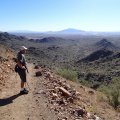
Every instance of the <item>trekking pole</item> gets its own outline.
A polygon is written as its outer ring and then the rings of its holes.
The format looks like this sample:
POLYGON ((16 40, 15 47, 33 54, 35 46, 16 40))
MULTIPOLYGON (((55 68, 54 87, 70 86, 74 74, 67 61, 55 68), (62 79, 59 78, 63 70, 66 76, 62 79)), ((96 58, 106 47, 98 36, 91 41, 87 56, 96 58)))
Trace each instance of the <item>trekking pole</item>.
POLYGON ((30 91, 31 89, 29 85, 27 81, 26 83, 28 87, 30 91))
POLYGON ((17 74, 16 72, 15 78, 17 78, 17 74))
MULTIPOLYGON (((26 82, 27 85, 29 89, 30 91, 31 89, 27 81, 26 82)), ((29 73, 28 68, 26 66, 27 73, 29 73)))

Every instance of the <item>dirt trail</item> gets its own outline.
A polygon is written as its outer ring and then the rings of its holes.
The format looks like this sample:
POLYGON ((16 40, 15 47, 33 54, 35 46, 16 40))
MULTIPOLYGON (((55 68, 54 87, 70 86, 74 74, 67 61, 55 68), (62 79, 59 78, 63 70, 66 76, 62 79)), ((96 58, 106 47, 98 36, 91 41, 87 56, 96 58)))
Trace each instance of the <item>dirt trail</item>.
POLYGON ((30 64, 29 67, 29 74, 27 75, 28 81, 28 83, 31 89, 28 95, 20 95, 18 94, 20 89, 20 80, 19 76, 15 73, 11 74, 11 75, 7 81, 6 85, 4 87, 0 93, 0 120, 57 120, 57 117, 54 112, 49 109, 48 106, 48 102, 46 98, 40 94, 39 97, 36 93, 38 89, 36 86, 39 84, 39 90, 43 90, 42 82, 40 81, 44 80, 42 78, 38 78, 34 77, 35 70, 33 69, 33 65, 30 64))

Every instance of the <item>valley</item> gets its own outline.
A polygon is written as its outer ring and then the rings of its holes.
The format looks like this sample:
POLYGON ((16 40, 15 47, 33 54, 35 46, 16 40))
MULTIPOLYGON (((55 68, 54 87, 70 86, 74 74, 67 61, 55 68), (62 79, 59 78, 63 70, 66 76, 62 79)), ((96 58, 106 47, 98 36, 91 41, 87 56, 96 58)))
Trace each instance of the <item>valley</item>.
MULTIPOLYGON (((109 97, 107 99, 113 102, 112 93, 113 92, 117 94, 118 93, 116 92, 120 90, 120 79, 119 81, 120 73, 120 47, 119 36, 112 36, 110 35, 106 36, 90 35, 86 36, 80 35, 69 35, 71 36, 65 35, 47 35, 40 37, 42 35, 37 35, 37 37, 36 38, 32 37, 28 37, 28 35, 23 36, 8 34, 10 33, 2 32, 4 33, 0 33, 0 37, 1 51, 3 46, 12 50, 12 56, 11 58, 15 57, 15 54, 19 51, 19 47, 23 45, 27 47, 28 49, 26 56, 29 63, 36 64, 49 69, 56 74, 57 74, 73 82, 73 84, 82 85, 80 84, 84 85, 90 89, 90 88, 103 93, 109 97)), ((117 103, 116 102, 117 106, 116 108, 114 103, 110 103, 115 109, 119 109, 119 103, 117 103)), ((2 51, 1 58, 1 59, 4 58, 4 53, 2 51)), ((99 98, 103 100, 107 101, 106 98, 99 98)), ((11 65, 13 66, 9 65, 13 68, 14 64, 11 65)), ((119 102, 120 97, 119 95, 118 100, 119 102)))

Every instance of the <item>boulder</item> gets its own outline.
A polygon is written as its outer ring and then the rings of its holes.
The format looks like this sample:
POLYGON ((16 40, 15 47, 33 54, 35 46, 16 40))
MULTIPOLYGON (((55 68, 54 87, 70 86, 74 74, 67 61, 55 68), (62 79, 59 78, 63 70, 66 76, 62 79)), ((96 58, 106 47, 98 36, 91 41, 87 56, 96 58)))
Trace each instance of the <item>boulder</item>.
POLYGON ((35 69, 39 69, 39 66, 37 65, 33 68, 35 69))
POLYGON ((42 75, 41 71, 37 71, 36 73, 36 77, 42 76, 42 75))
POLYGON ((87 111, 85 109, 81 108, 78 109, 72 112, 76 115, 78 116, 82 116, 81 117, 87 116, 87 111))
POLYGON ((60 92, 62 92, 62 95, 68 97, 72 96, 71 95, 71 93, 62 87, 59 87, 60 92))
POLYGON ((57 93, 52 93, 52 99, 54 100, 58 97, 57 93))
POLYGON ((94 94, 94 91, 90 90, 87 92, 90 94, 94 94))
POLYGON ((45 72, 45 75, 46 79, 52 80, 53 79, 53 75, 49 72, 45 72))

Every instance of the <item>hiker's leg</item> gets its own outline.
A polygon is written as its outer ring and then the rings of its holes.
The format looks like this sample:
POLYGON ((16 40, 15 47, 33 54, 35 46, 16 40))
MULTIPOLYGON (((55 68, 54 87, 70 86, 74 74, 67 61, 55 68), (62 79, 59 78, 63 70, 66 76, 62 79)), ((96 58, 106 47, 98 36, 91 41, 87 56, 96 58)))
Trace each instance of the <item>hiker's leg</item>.
POLYGON ((23 87, 25 88, 23 88, 25 93, 26 93, 30 92, 26 89, 26 71, 24 70, 22 74, 23 87))
POLYGON ((18 73, 21 79, 21 87, 20 94, 28 94, 29 91, 25 89, 26 85, 26 71, 24 70, 20 70, 18 73))
POLYGON ((21 79, 21 88, 24 88, 25 84, 21 79))
MULTIPOLYGON (((24 90, 26 90, 26 82, 21 81, 21 91, 24 90)), ((27 89, 27 91, 28 91, 28 90, 27 89)))
POLYGON ((25 88, 26 80, 26 71, 24 70, 20 70, 18 73, 21 79, 21 90, 25 88))

